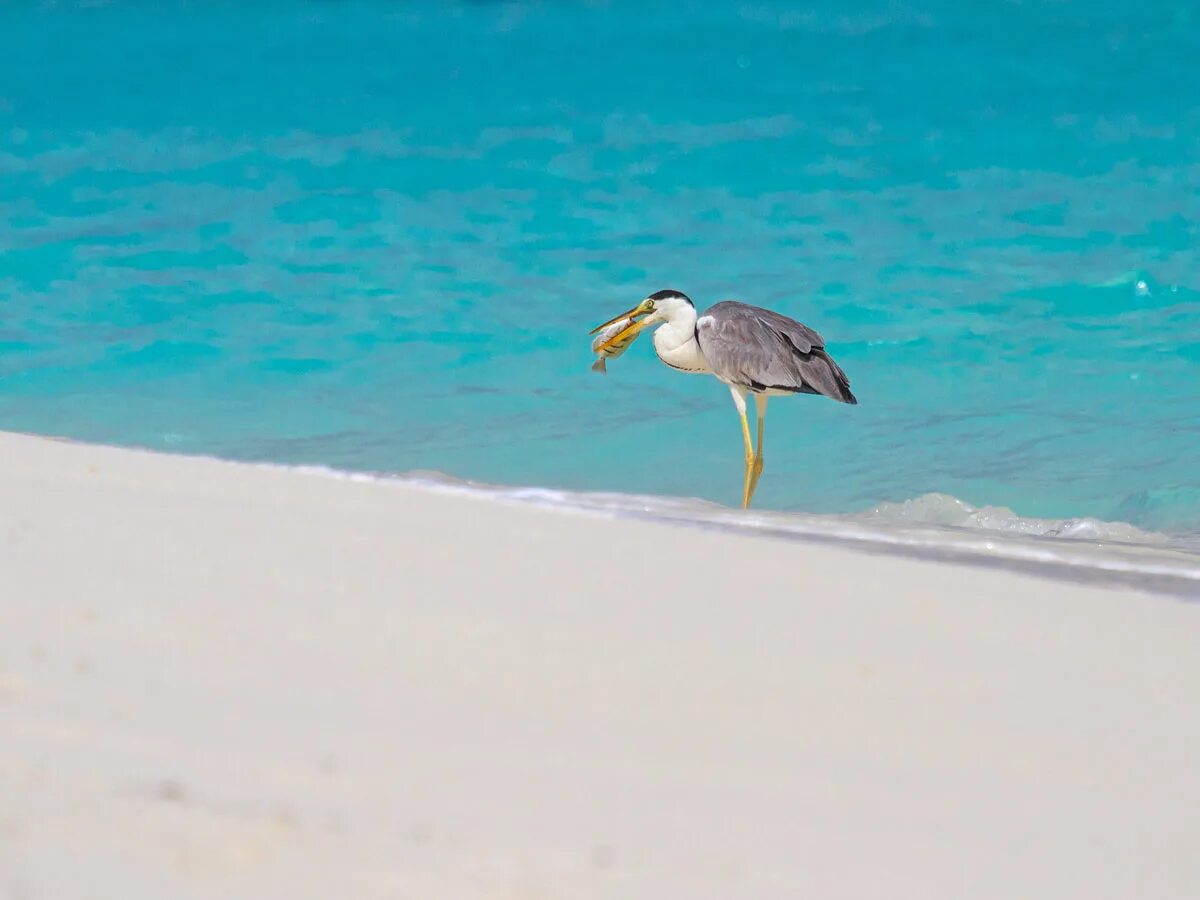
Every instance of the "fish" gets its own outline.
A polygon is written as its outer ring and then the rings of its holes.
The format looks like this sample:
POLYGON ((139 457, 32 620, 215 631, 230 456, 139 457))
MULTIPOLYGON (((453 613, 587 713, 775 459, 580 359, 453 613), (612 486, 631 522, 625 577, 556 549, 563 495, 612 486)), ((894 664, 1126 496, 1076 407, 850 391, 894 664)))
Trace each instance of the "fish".
POLYGON ((604 329, 600 330, 592 344, 592 349, 598 356, 591 368, 594 372, 605 373, 607 359, 621 356, 637 337, 641 329, 633 327, 635 323, 633 319, 628 317, 617 320, 604 329))

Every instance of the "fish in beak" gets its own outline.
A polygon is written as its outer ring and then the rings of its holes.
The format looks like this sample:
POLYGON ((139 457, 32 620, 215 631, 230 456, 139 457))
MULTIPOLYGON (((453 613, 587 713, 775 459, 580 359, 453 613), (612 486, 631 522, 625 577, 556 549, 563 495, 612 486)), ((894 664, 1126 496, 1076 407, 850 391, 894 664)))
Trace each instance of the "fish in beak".
POLYGON ((602 333, 593 345, 593 350, 598 353, 602 353, 611 346, 621 344, 620 353, 631 343, 645 326, 644 322, 637 321, 638 318, 648 315, 655 310, 653 300, 646 299, 633 308, 596 327, 589 334, 602 333))

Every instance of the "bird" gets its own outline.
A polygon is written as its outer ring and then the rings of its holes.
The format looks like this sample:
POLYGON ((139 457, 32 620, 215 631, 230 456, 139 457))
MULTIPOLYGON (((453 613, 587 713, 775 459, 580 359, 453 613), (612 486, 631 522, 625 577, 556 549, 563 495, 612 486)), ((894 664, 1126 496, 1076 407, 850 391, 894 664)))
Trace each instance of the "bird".
POLYGON ((720 301, 699 315, 692 300, 679 290, 665 289, 650 294, 638 305, 592 330, 593 335, 625 319, 634 320, 628 327, 613 335, 608 341, 631 341, 641 330, 654 325, 653 342, 656 355, 666 366, 683 373, 712 375, 728 386, 741 423, 745 449, 742 508, 749 508, 763 468, 763 431, 769 397, 796 394, 820 395, 852 406, 858 403, 845 373, 826 351, 824 339, 811 328, 785 315, 735 300, 720 301), (757 442, 752 442, 747 413, 747 397, 753 395, 757 413, 757 442))

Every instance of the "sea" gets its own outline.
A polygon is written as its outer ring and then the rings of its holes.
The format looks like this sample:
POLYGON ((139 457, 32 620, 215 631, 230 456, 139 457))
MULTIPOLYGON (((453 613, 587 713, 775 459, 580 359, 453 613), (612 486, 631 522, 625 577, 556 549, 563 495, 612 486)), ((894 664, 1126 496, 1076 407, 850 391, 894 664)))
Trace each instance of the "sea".
POLYGON ((422 483, 536 502, 995 561, 1021 560, 1200 585, 1200 9, 1193 2, 982 2, 633 2, 14 2, 0 7, 0 428, 97 442, 422 483), (772 400, 755 510, 741 513, 742 435, 727 389, 714 380, 667 370, 643 338, 602 375, 592 372, 589 330, 660 288, 682 289, 701 307, 729 298, 769 307, 813 326, 850 377, 858 407, 807 396, 772 400))

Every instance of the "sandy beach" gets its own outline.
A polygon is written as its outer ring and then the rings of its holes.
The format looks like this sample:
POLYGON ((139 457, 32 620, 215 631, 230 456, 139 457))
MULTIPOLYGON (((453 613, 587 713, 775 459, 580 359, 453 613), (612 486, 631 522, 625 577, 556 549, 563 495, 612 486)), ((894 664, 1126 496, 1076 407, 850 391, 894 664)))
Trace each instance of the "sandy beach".
POLYGON ((1180 898, 1200 896, 1195 825, 1199 799, 1200 606, 1173 597, 1054 581, 1013 573, 509 504, 438 491, 0 434, 0 898, 456 898, 1180 898))

